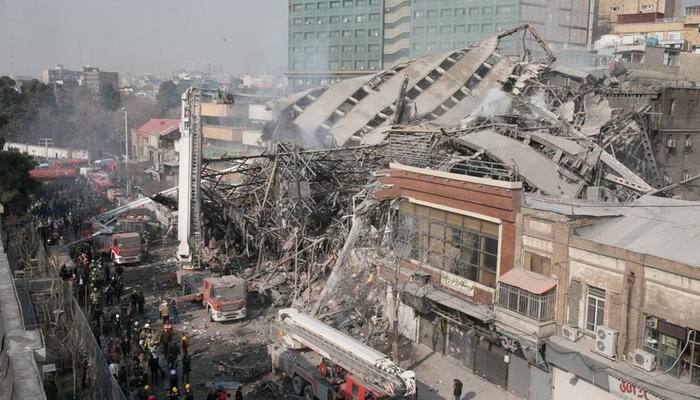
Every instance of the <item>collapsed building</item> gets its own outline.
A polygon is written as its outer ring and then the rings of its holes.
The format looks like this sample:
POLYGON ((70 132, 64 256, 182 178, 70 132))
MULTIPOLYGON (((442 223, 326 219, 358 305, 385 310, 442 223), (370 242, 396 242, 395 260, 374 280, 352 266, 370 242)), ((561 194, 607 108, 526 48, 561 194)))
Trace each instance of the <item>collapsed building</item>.
POLYGON ((615 398, 623 388, 653 398, 693 398, 698 394, 692 361, 668 374, 697 344, 691 335, 700 325, 689 305, 700 296, 692 285, 678 282, 697 281, 697 260, 675 256, 657 246, 638 247, 656 217, 663 220, 666 206, 691 210, 699 204, 664 198, 683 183, 668 182, 656 159, 658 110, 643 102, 614 107, 630 86, 620 84, 623 77, 598 78, 556 65, 556 57, 530 27, 522 26, 463 49, 411 60, 374 75, 354 78, 280 99, 270 104, 279 119, 267 125, 265 135, 274 144, 263 154, 198 160, 193 171, 201 173, 201 199, 188 203, 188 212, 199 215, 190 205, 202 206, 200 257, 205 265, 242 273, 255 291, 278 305, 292 304, 320 316, 343 314, 363 325, 364 339, 376 347, 388 342, 372 337, 390 329, 379 321, 389 322, 394 334, 424 345, 499 386, 524 398, 545 399, 569 396, 579 390, 599 398, 615 398), (684 321, 671 314, 659 294, 680 286, 689 288, 684 321), (506 39, 522 43, 518 58, 501 53, 506 39), (212 161, 229 163, 222 172, 206 167, 212 161), (675 342, 672 357, 668 347, 653 346, 662 339, 675 342), (657 372, 652 365, 657 358, 663 364, 657 372))

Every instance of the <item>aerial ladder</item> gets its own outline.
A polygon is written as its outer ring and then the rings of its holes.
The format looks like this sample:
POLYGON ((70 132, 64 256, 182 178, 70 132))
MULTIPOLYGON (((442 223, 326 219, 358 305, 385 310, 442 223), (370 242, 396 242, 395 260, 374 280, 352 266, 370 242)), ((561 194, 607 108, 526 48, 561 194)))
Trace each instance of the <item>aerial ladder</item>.
POLYGON ((415 372, 398 367, 389 357, 344 333, 294 309, 280 309, 275 327, 278 344, 271 345, 270 351, 275 369, 281 369, 292 378, 292 385, 296 394, 321 400, 344 398, 362 398, 367 399, 412 397, 416 391, 415 372), (336 381, 334 386, 331 379, 318 380, 319 375, 324 378, 335 375, 343 376, 342 381, 336 381), (302 349, 310 349, 318 355, 316 359, 307 357, 302 349), (318 369, 318 373, 311 371, 314 367, 318 369), (334 389, 328 388, 328 382, 334 389))
POLYGON ((182 96, 182 104, 180 130, 179 151, 178 202, 178 259, 183 269, 199 269, 201 265, 200 249, 202 238, 201 194, 201 178, 203 161, 202 156, 203 140, 202 103, 229 104, 234 104, 234 96, 221 91, 198 88, 189 88, 182 96))

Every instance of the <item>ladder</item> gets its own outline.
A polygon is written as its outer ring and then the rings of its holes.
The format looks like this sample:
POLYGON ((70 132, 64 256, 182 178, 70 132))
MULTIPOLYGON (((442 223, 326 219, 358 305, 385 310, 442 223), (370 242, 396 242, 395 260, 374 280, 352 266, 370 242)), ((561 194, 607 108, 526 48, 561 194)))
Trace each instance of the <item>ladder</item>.
POLYGON ((368 384, 373 390, 385 393, 393 397, 411 396, 416 392, 415 376, 414 372, 401 369, 386 356, 342 332, 338 331, 307 315, 303 315, 292 309, 285 309, 278 312, 281 320, 280 329, 295 340, 312 349, 334 363, 342 367, 351 374, 360 378, 368 384), (326 335, 312 327, 318 324, 323 325, 324 330, 331 330, 335 331, 333 335, 326 335), (357 354, 368 354, 375 360, 371 361, 357 354), (343 343, 335 343, 339 339, 343 343), (356 352, 351 348, 356 348, 356 352))
POLYGON ((191 263, 193 269, 199 269, 201 266, 201 259, 200 248, 202 236, 201 197, 202 149, 203 145, 202 134, 202 118, 201 114, 202 100, 202 89, 191 89, 188 104, 190 123, 190 133, 192 144, 190 186, 190 219, 191 233, 190 237, 191 263))

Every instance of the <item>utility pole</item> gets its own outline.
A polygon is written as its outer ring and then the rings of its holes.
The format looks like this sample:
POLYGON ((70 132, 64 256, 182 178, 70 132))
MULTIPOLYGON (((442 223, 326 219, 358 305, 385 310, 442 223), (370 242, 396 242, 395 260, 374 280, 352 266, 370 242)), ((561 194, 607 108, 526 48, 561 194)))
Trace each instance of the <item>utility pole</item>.
POLYGON ((130 169, 129 164, 129 143, 128 120, 128 112, 125 106, 121 108, 124 113, 124 119, 125 141, 125 163, 126 185, 126 194, 128 198, 131 194, 130 185, 131 187, 129 170, 130 169))

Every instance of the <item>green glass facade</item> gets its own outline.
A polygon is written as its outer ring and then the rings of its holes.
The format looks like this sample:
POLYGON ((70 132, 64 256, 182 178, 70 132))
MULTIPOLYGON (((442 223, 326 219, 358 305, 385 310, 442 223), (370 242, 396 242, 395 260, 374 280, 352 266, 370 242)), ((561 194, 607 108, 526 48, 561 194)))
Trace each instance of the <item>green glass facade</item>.
POLYGON ((382 66, 383 12, 382 0, 335 0, 313 1, 289 0, 289 60, 288 67, 290 72, 331 72, 380 70, 382 66))
POLYGON ((410 56, 415 57, 460 48, 490 36, 497 32, 507 30, 518 24, 518 0, 411 0, 411 15, 410 56))

